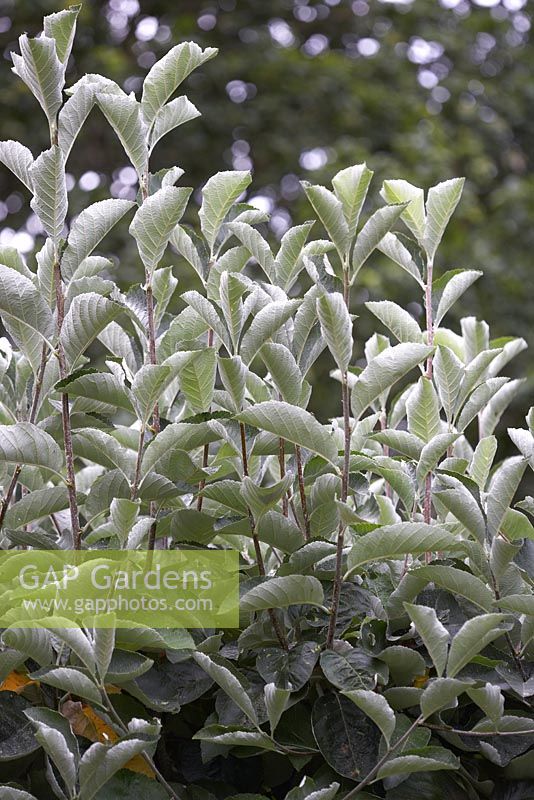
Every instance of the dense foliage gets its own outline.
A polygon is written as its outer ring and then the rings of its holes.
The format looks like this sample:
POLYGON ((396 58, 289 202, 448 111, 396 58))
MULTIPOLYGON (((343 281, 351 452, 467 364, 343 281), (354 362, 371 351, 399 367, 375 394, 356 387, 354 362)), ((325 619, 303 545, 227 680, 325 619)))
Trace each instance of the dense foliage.
MULTIPOLYGON (((494 336, 506 335, 514 318, 514 333, 533 345, 531 326, 534 302, 524 288, 530 279, 534 233, 529 222, 534 214, 534 192, 531 64, 534 58, 530 5, 523 0, 427 0, 366 3, 362 0, 184 0, 93 0, 80 10, 78 43, 67 65, 67 82, 73 84, 88 71, 112 75, 123 89, 139 91, 146 71, 176 42, 191 38, 203 46, 217 46, 224 55, 185 79, 186 93, 203 114, 193 125, 181 128, 178 150, 176 136, 163 138, 152 155, 153 171, 175 162, 187 171, 189 185, 199 187, 219 169, 254 169, 254 187, 248 198, 272 210, 270 222, 261 226, 262 233, 277 241, 288 225, 307 221, 310 209, 298 179, 326 184, 340 168, 369 160, 378 186, 385 178, 402 176, 418 186, 429 186, 457 175, 469 176, 461 204, 440 250, 442 262, 466 267, 482 265, 486 276, 451 312, 450 325, 469 312, 491 320, 494 336)), ((95 114, 90 116, 68 161, 70 213, 106 196, 129 197, 134 190, 121 146, 95 114)), ((34 100, 19 80, 6 69, 2 91, 9 114, 0 119, 0 139, 20 139, 36 154, 46 146, 47 132, 34 125, 34 100)), ((417 317, 424 309, 388 260, 375 251, 352 296, 352 311, 359 315, 363 301, 392 296, 417 317)), ((55 0, 0 0, 0 48, 8 63, 19 32, 38 33, 42 15, 59 9, 55 0)), ((0 216, 16 244, 31 249, 31 237, 41 244, 38 221, 29 213, 16 180, 6 170, 0 176, 0 216)), ((110 234, 109 248, 122 262, 118 279, 122 289, 141 278, 134 241, 125 234, 126 221, 110 234)), ((316 387, 309 406, 323 423, 337 412, 335 395, 328 391, 328 358, 319 358, 311 373, 316 387)), ((519 428, 527 399, 526 383, 506 414, 507 424, 519 428)), ((373 333, 370 315, 362 314, 354 357, 363 358, 362 343, 373 333)), ((534 379, 530 359, 523 353, 511 367, 512 373, 534 379)), ((193 278, 183 272, 180 287, 196 288, 193 278)), ((368 196, 368 209, 380 205, 377 191, 368 196)), ((194 225, 194 208, 191 204, 184 218, 194 225)), ((182 308, 176 296, 170 304, 173 312, 182 308)))
POLYGON ((245 201, 252 180, 248 170, 221 171, 204 183, 196 224, 182 224, 192 190, 176 185, 183 173, 176 165, 151 173, 150 154, 159 140, 198 114, 186 97, 172 97, 187 75, 217 55, 189 41, 175 46, 150 69, 138 98, 108 78, 89 73, 63 93, 79 7, 45 17, 43 37, 21 36, 13 67, 45 112, 50 145, 37 157, 17 141, 0 142, 0 159, 24 185, 48 238, 32 264, 12 247, 0 246, 0 316, 10 338, 1 339, 0 454, 2 548, 75 549, 234 548, 241 554, 240 630, 168 630, 89 627, 28 629, 15 622, 2 633, 0 711, 0 796, 8 800, 117 798, 284 798, 291 800, 367 797, 517 800, 533 797, 534 687, 533 499, 515 497, 523 475, 534 466, 532 408, 523 427, 507 431, 518 455, 499 461, 499 423, 521 382, 501 376, 510 361, 526 347, 521 338, 491 338, 487 322, 466 316, 456 331, 443 324, 455 303, 481 275, 477 270, 441 270, 436 254, 462 193, 463 179, 450 179, 424 191, 401 179, 383 181, 377 210, 360 220, 373 175, 364 163, 339 171, 329 187, 303 184, 315 220, 288 229, 275 253, 259 230, 267 215, 245 201), (65 169, 74 142, 88 115, 113 128, 139 180, 137 199, 105 199, 69 216, 65 169), (369 301, 364 312, 378 329, 364 344, 365 366, 355 368, 351 294, 376 249, 394 264, 426 311, 424 326, 393 300, 369 301), (121 274, 101 243, 117 222, 126 217, 145 272, 144 284, 120 289, 113 277, 121 274), (313 389, 309 371, 324 350, 329 355, 340 416, 323 425, 307 409, 313 389), (197 288, 181 293, 185 309, 172 315, 168 307, 184 270, 194 273, 197 288), (160 265, 169 244, 181 256, 179 270, 160 265), (95 361, 95 343, 106 352, 105 363, 95 361))

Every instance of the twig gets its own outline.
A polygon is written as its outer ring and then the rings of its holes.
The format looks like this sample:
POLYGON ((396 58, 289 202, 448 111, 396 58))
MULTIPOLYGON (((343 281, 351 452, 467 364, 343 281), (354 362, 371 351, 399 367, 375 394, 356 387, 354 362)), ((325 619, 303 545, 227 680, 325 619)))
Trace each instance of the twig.
MULTIPOLYGON (((345 524, 340 519, 338 531, 336 549, 336 564, 332 595, 331 613, 325 646, 331 650, 334 641, 343 579, 342 567, 345 529, 345 524)), ((351 431, 350 424, 350 394, 347 370, 342 375, 342 399, 344 434, 344 457, 342 477, 341 500, 344 504, 348 496, 350 461, 351 431)), ((350 286, 348 268, 343 271, 343 296, 348 311, 350 304, 350 286)))
POLYGON ((299 445, 295 445, 295 450, 297 469, 298 485, 304 523, 304 535, 305 541, 309 541, 311 537, 309 515, 308 517, 307 502, 305 492, 301 449, 299 445))
MULTIPOLYGON (((77 550, 81 549, 81 534, 76 493, 76 478, 75 474, 69 402, 68 393, 62 393, 62 421, 67 477, 66 483, 68 492, 73 542, 73 548, 77 550)), ((65 298, 63 290, 61 270, 59 255, 56 248, 54 259, 54 279, 56 298, 57 330, 58 341, 56 350, 59 364, 60 379, 64 380, 67 376, 67 369, 63 344, 61 340, 61 333, 65 314, 64 307, 65 298)))

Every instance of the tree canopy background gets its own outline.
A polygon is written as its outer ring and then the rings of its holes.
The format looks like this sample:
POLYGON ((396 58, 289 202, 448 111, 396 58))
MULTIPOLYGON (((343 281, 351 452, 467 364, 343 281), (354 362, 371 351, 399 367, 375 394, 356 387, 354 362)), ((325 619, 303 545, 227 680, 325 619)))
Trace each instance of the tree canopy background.
MULTIPOLYGON (((490 322, 492 336, 521 335, 534 348, 532 274, 534 243, 534 114, 534 52, 528 3, 523 0, 418 0, 410 3, 355 0, 117 0, 86 0, 79 18, 78 35, 66 78, 71 85, 87 71, 113 75, 127 91, 137 91, 145 73, 172 45, 186 39, 221 48, 219 56, 188 80, 185 90, 203 116, 171 134, 155 150, 154 169, 178 162, 187 172, 181 182, 198 190, 209 176, 220 169, 254 169, 251 201, 272 212, 270 227, 273 239, 279 238, 290 224, 304 221, 310 213, 298 180, 327 184, 338 169, 364 160, 375 173, 369 203, 380 204, 379 189, 383 178, 402 177, 425 188, 449 177, 467 176, 466 190, 444 243, 439 272, 458 267, 483 268, 485 275, 458 304, 490 322)), ((0 139, 17 138, 36 153, 47 146, 41 127, 31 125, 38 108, 31 94, 8 68, 20 32, 37 33, 40 18, 64 5, 54 0, 0 0, 0 34, 3 59, 0 139)), ((107 196, 135 197, 134 175, 113 133, 95 108, 70 160, 72 212, 107 196), (109 173, 118 157, 125 166, 109 173)), ((352 311, 360 316, 355 330, 361 349, 373 323, 362 302, 395 294, 415 317, 423 313, 415 283, 411 292, 399 270, 376 253, 362 272, 352 311)), ((16 245, 30 259, 43 240, 36 216, 23 214, 21 188, 6 169, 0 170, 0 242, 16 245)), ((118 275, 128 281, 143 274, 133 244, 120 229, 103 246, 118 257, 118 275)), ((534 380, 534 365, 528 351, 517 360, 517 372, 529 372, 530 379, 507 419, 519 425, 534 380)), ((322 419, 339 412, 336 401, 318 383, 311 406, 322 419)), ((176 269, 181 291, 195 283, 190 271, 176 269)), ((169 263, 180 261, 168 252, 169 263)))

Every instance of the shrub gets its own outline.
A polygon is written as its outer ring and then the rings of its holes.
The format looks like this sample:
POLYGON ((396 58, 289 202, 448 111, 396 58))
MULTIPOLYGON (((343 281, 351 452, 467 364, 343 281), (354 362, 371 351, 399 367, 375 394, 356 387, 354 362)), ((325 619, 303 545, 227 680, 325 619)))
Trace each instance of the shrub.
POLYGON ((361 164, 335 174, 331 186, 302 185, 318 221, 288 229, 275 253, 261 231, 267 215, 242 200, 252 178, 246 171, 219 172, 204 185, 195 229, 181 223, 192 190, 176 186, 183 173, 177 166, 150 174, 149 157, 158 140, 199 114, 186 97, 170 99, 186 76, 217 53, 188 41, 175 47, 147 73, 140 102, 107 77, 87 75, 62 95, 79 6, 45 17, 43 37, 22 37, 13 67, 35 96, 47 117, 51 146, 36 158, 19 142, 0 143, 0 159, 25 184, 47 237, 32 266, 13 247, 0 246, 0 314, 8 337, 1 340, 0 452, 2 549, 234 549, 240 551, 241 628, 183 631, 57 627, 23 628, 19 618, 3 632, 0 659, 2 799, 111 797, 250 798, 426 798, 531 797, 534 734, 532 497, 513 503, 525 472, 533 466, 533 410, 525 428, 508 431, 520 454, 496 463, 499 421, 522 382, 500 376, 509 361, 526 346, 521 338, 491 339, 487 322, 464 317, 459 334, 442 325, 450 308, 482 273, 471 270, 435 271, 436 252, 462 191, 462 179, 448 180, 424 191, 402 180, 386 180, 380 193, 386 204, 360 222, 373 172, 361 164), (95 106, 116 133, 140 181, 138 200, 110 199, 89 206, 69 222, 65 166, 79 130, 95 106), (351 290, 377 247, 405 271, 426 308, 426 329, 392 300, 365 303, 380 329, 365 344, 365 365, 354 367, 351 290), (94 251, 116 223, 127 215, 145 273, 143 285, 121 292, 112 278, 116 263, 94 251), (339 393, 340 417, 324 425, 307 411, 314 363, 326 347, 332 357, 332 390, 339 393), (194 269, 200 289, 183 293, 180 313, 167 311, 179 282, 174 272, 194 269), (179 256, 176 267, 162 265, 169 242, 179 256))

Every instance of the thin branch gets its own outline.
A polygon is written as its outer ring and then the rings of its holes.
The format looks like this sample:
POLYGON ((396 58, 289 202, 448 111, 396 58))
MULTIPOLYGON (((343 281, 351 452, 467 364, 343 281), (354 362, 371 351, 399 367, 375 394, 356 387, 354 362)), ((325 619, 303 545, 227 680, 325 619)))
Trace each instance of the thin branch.
POLYGON ((304 535, 305 541, 309 541, 311 537, 311 532, 305 490, 303 471, 303 466, 301 450, 300 446, 295 445, 295 451, 297 467, 297 473, 299 489, 299 493, 304 523, 304 535))
MULTIPOLYGON (((426 322, 427 332, 427 344, 433 347, 434 339, 434 324, 432 304, 433 258, 428 258, 427 263, 425 294, 426 322)), ((425 523, 430 524, 432 517, 432 473, 430 472, 425 479, 425 486, 423 506, 423 518, 425 523)), ((426 377, 431 381, 433 376, 433 355, 429 354, 426 365, 426 377)), ((429 554, 426 556, 428 561, 429 554)))
MULTIPOLYGON (((331 649, 334 641, 343 579, 343 556, 345 525, 340 519, 338 531, 336 549, 336 564, 332 595, 331 613, 326 640, 326 647, 331 649)), ((347 370, 342 373, 342 396, 344 439, 344 456, 342 477, 341 500, 344 504, 347 500, 349 481, 351 436, 350 417, 350 394, 347 370)), ((348 311, 350 304, 350 286, 348 269, 346 267, 343 272, 343 296, 348 311)))
MULTIPOLYGON (((69 402, 68 393, 62 393, 62 421, 67 477, 66 483, 68 492, 73 542, 73 548, 77 550, 81 549, 81 534, 76 493, 76 479, 74 467, 74 460, 69 402)), ((58 341, 57 346, 57 354, 59 365, 60 378, 64 380, 67 376, 67 368, 63 346, 61 339, 61 334, 65 313, 64 307, 65 299, 63 289, 60 260, 56 250, 54 261, 54 279, 56 298, 57 330, 58 341)))

